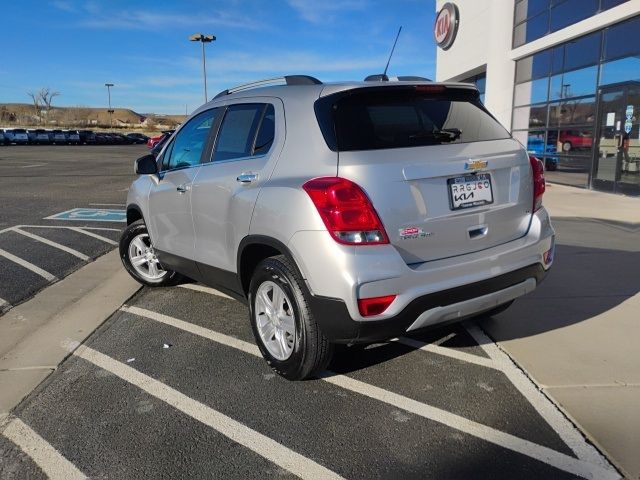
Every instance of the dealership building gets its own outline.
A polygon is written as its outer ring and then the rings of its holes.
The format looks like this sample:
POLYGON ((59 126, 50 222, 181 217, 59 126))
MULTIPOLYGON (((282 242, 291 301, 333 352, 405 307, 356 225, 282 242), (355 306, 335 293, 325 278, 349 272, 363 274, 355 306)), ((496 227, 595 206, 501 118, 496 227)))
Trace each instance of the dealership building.
POLYGON ((640 195, 640 0, 460 0, 449 2, 438 0, 434 35, 438 44, 436 77, 438 81, 463 81, 476 83, 486 107, 529 151, 545 161, 548 179, 555 182, 628 195, 640 195))

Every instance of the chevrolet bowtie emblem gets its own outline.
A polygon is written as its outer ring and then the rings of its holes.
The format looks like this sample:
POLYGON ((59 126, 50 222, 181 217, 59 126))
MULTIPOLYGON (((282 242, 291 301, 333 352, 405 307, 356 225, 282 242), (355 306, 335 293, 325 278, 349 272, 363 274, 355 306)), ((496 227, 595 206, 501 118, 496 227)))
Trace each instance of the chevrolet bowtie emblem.
POLYGON ((470 160, 466 162, 465 166, 465 170, 479 170, 487 167, 488 163, 488 161, 484 160, 470 160))

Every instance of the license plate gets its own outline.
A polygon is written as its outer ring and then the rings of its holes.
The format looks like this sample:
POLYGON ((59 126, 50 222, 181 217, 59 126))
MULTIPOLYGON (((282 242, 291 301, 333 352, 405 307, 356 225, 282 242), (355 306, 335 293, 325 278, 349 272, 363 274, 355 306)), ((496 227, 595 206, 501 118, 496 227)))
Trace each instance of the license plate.
POLYGON ((450 208, 454 210, 469 208, 493 203, 493 195, 490 174, 485 173, 467 175, 448 179, 447 182, 449 190, 450 208))

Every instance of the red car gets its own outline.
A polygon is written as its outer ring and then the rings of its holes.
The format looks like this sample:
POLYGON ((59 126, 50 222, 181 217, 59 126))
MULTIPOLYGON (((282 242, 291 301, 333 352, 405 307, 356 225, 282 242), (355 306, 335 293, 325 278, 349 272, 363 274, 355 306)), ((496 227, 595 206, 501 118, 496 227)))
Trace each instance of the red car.
POLYGON ((593 142, 593 140, 591 132, 574 131, 559 131, 559 141, 563 152, 579 149, 591 149, 593 142))

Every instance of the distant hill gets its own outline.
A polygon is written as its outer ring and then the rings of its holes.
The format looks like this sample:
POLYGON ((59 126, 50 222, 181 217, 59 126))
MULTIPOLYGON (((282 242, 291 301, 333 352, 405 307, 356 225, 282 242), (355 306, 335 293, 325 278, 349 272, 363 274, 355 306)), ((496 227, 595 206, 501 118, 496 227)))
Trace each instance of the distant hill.
MULTIPOLYGON (((22 103, 0 103, 0 125, 7 126, 15 126, 19 125, 30 126, 40 125, 44 127, 98 127, 105 128, 110 126, 110 116, 107 108, 95 108, 79 106, 73 107, 54 107, 48 112, 44 109, 36 110, 32 104, 22 103)), ((176 126, 183 122, 186 117, 182 115, 140 114, 130 109, 122 108, 115 108, 112 117, 113 127, 162 129, 176 126)))

